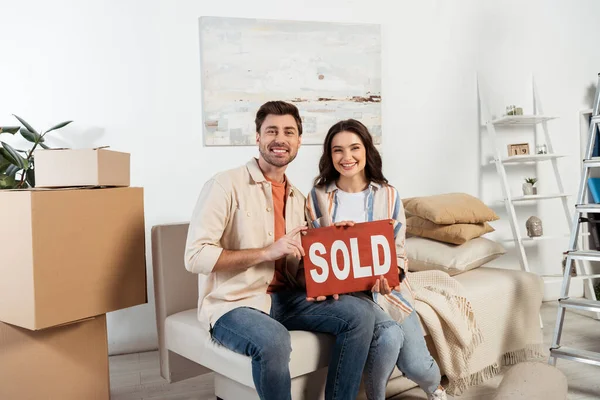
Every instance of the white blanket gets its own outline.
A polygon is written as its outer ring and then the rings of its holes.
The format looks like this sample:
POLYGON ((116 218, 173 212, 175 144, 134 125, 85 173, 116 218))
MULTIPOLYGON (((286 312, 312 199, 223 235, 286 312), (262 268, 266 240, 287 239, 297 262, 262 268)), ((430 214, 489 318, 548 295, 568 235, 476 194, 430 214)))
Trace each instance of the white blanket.
POLYGON ((435 346, 435 356, 442 372, 449 380, 448 393, 460 395, 466 388, 479 384, 500 372, 501 365, 512 364, 543 355, 542 335, 539 323, 539 313, 543 291, 543 283, 537 275, 517 271, 489 268, 481 268, 453 277, 439 271, 426 271, 409 274, 409 279, 415 293, 416 309, 435 346))

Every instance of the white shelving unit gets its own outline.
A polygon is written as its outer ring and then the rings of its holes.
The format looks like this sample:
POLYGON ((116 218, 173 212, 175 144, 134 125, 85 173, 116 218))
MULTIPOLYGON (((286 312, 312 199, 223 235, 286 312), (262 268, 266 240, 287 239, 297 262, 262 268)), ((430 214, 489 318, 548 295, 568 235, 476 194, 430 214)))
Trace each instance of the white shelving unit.
MULTIPOLYGON (((558 168, 557 160, 567 155, 555 153, 548 129, 548 122, 558 117, 545 115, 542 110, 541 102, 534 82, 533 84, 534 113, 530 115, 509 115, 487 120, 485 126, 491 143, 494 156, 491 163, 495 164, 497 173, 500 178, 503 196, 503 201, 508 213, 514 243, 518 254, 521 269, 528 272, 540 273, 531 269, 524 244, 533 243, 568 237, 572 228, 572 212, 569 206, 567 197, 558 168), (563 234, 553 235, 544 235, 540 237, 531 238, 522 235, 521 230, 525 225, 525 221, 519 222, 515 208, 517 204, 547 200, 560 198, 569 230, 563 234), (551 163, 558 188, 558 193, 541 193, 533 195, 515 195, 511 192, 508 181, 508 176, 511 164, 527 164, 545 162, 551 163), (506 156, 506 147, 500 144, 499 136, 506 130, 516 126, 530 130, 534 135, 536 126, 541 126, 547 148, 547 154, 537 154, 506 156)), ((546 275, 545 280, 560 280, 563 271, 558 268, 550 275, 546 275)), ((485 97, 480 90, 480 98, 483 104, 485 97)), ((560 261, 555 264, 560 265, 560 261)))

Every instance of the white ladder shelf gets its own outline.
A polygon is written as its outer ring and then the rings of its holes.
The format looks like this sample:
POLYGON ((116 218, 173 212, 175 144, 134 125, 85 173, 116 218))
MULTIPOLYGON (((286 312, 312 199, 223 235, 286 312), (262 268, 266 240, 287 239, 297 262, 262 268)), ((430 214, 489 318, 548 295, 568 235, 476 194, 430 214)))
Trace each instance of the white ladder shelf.
MULTIPOLYGON (((521 230, 525 223, 519 223, 515 209, 515 203, 552 199, 561 199, 564 213, 570 232, 572 227, 571 214, 567 199, 569 195, 565 192, 558 168, 557 160, 567 155, 555 153, 548 129, 548 122, 558 117, 548 116, 543 113, 541 103, 535 83, 533 82, 534 115, 508 115, 486 121, 485 126, 493 148, 494 158, 490 163, 495 164, 497 173, 500 178, 504 204, 508 213, 514 242, 517 250, 521 269, 528 272, 537 272, 531 270, 526 251, 523 243, 565 237, 561 235, 556 236, 546 235, 539 238, 530 238, 521 234, 521 230), (511 192, 508 181, 508 177, 505 165, 512 164, 530 164, 540 162, 551 162, 559 193, 547 193, 532 195, 514 196, 511 192), (535 125, 541 125, 548 152, 547 154, 534 154, 510 156, 505 156, 506 148, 501 147, 498 140, 499 130, 516 126, 531 127, 535 134, 535 125)), ((484 97, 480 89, 480 98, 483 103, 484 97)), ((557 273, 562 276, 562 270, 557 273)))

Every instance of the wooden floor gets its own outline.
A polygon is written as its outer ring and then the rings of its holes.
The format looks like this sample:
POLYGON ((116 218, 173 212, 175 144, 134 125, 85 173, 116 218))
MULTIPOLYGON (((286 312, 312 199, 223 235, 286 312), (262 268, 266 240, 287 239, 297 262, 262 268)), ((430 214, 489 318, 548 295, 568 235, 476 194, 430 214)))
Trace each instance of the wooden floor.
MULTIPOLYGON (((115 356, 110 357, 111 400, 214 400, 212 374, 190 379, 170 385, 160 376, 159 369, 158 352, 149 352, 115 356)), ((592 399, 600 399, 600 367, 574 362, 559 360, 557 366, 566 374, 569 384, 569 399, 575 400, 592 399)), ((600 322, 568 311, 563 336, 563 345, 600 352, 600 322)), ((465 400, 489 400, 502 379, 501 374, 479 386, 474 387, 456 399, 465 400)), ((557 302, 543 303, 542 310, 542 317, 544 324, 544 339, 549 348, 552 337, 556 315, 557 302)), ((395 400, 427 399, 420 389, 416 388, 393 398, 395 400)))

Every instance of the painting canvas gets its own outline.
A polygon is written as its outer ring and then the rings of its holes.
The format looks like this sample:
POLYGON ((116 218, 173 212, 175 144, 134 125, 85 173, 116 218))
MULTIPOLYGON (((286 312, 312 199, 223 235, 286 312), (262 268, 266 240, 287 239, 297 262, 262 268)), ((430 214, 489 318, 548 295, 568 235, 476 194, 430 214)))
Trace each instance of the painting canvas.
POLYGON ((341 119, 356 118, 366 125, 374 136, 376 145, 381 143, 381 38, 379 25, 209 17, 200 17, 200 43, 203 101, 204 142, 206 146, 227 146, 254 145, 256 129, 254 123, 255 113, 265 101, 282 100, 293 103, 299 108, 303 123, 303 144, 322 144, 329 127, 341 119))

